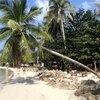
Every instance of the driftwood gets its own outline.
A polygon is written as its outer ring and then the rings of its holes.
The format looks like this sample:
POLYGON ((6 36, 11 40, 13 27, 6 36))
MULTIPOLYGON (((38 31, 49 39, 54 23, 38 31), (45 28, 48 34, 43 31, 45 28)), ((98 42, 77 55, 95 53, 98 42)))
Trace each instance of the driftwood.
POLYGON ((67 60, 75 64, 77 64, 77 65, 82 67, 86 69, 95 75, 100 79, 100 75, 98 73, 91 69, 87 66, 77 61, 66 56, 54 51, 49 49, 42 46, 41 47, 41 48, 55 55, 67 60))

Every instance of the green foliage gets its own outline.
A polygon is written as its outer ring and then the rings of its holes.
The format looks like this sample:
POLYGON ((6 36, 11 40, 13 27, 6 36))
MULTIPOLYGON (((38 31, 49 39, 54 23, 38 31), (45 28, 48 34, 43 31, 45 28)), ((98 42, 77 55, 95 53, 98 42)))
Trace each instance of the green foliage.
MULTIPOLYGON (((80 9, 75 15, 71 14, 71 15, 73 18, 73 20, 69 19, 69 20, 65 22, 64 26, 65 30, 66 41, 66 45, 67 49, 62 48, 64 47, 64 46, 63 42, 60 40, 55 41, 51 42, 47 42, 43 45, 46 46, 48 48, 49 48, 60 53, 70 57, 81 62, 86 64, 91 63, 92 63, 97 60, 100 60, 100 30, 99 26, 100 28, 100 20, 96 19, 96 14, 89 10, 87 11, 82 10, 84 9, 80 9)), ((64 61, 63 59, 58 57, 51 54, 49 54, 46 52, 44 52, 44 57, 45 59, 43 60, 48 61, 52 61, 52 60, 54 61, 66 63, 64 64, 66 65, 70 63, 64 61)), ((51 27, 53 27, 52 24, 51 27)), ((57 39, 57 37, 54 38, 57 39)))
POLYGON ((11 31, 10 28, 6 27, 4 29, 3 27, 0 31, 0 41, 2 41, 10 35, 11 35, 11 31))
POLYGON ((99 60, 100 58, 99 59, 100 55, 99 57, 100 53, 99 55, 100 47, 99 49, 100 43, 100 37, 99 33, 100 33, 99 27, 100 25, 100 21, 96 19, 96 17, 94 13, 91 12, 93 11, 87 11, 85 12, 82 8, 80 11, 79 9, 79 13, 78 11, 74 17, 73 15, 73 21, 69 20, 69 25, 70 26, 66 27, 66 36, 67 36, 66 38, 67 42, 66 42, 68 49, 68 55, 73 58, 74 58, 79 61, 84 62, 93 62, 95 60, 99 60), (73 53, 73 55, 69 55, 72 53, 73 53), (74 56, 75 55, 77 56, 74 56))
POLYGON ((71 19, 70 12, 74 11, 73 10, 73 7, 68 0, 60 0, 54 1, 56 0, 50 0, 49 3, 49 10, 46 17, 44 19, 44 24, 47 31, 47 32, 51 34, 53 38, 57 40, 58 39, 57 35, 64 35, 63 32, 64 27, 62 27, 64 23, 68 18, 69 16, 71 19))
POLYGON ((49 35, 43 32, 43 30, 33 24, 29 23, 32 22, 34 22, 37 15, 41 13, 42 8, 39 8, 32 6, 29 11, 30 12, 26 11, 27 7, 27 0, 14 0, 10 2, 9 0, 1 0, 0 3, 0 9, 3 13, 3 15, 4 16, 0 17, 0 21, 4 26, 4 27, 0 29, 0 40, 6 39, 7 40, 4 47, 1 57, 1 62, 5 63, 11 61, 9 62, 14 61, 11 63, 14 63, 14 66, 20 66, 21 63, 27 63, 34 62, 34 57, 35 59, 36 54, 33 54, 37 51, 35 51, 35 47, 38 47, 38 41, 35 39, 37 38, 36 35, 40 36, 40 37, 45 39, 46 38, 50 39, 49 35), (11 59, 13 60, 8 60, 11 59))

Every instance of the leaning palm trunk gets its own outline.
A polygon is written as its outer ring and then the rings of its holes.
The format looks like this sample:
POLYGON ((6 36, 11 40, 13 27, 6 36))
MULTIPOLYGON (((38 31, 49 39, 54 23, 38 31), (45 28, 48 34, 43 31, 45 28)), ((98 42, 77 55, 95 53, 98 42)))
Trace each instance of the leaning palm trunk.
POLYGON ((77 61, 70 58, 59 53, 49 49, 42 46, 42 50, 43 49, 57 56, 62 57, 62 58, 70 61, 86 69, 94 74, 100 79, 100 75, 85 65, 77 61))

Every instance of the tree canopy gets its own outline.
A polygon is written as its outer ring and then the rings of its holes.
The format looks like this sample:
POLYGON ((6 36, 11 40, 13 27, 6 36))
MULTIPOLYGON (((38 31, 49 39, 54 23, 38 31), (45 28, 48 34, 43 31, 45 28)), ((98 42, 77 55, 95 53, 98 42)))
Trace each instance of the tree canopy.
POLYGON ((34 6, 31 7, 29 11, 27 11, 27 0, 10 0, 12 1, 6 0, 1 0, 0 3, 0 11, 4 12, 2 13, 4 14, 0 17, 0 21, 4 26, 4 27, 0 29, 0 41, 6 39, 6 42, 4 47, 3 50, 1 57, 1 63, 4 63, 10 61, 8 60, 12 60, 14 66, 20 66, 21 63, 28 63, 33 62, 34 59, 33 54, 35 50, 35 48, 37 44, 36 36, 42 35, 40 36, 45 37, 46 35, 47 34, 43 33, 42 29, 38 28, 35 24, 35 22, 36 16, 40 14, 42 8, 38 8, 34 6))

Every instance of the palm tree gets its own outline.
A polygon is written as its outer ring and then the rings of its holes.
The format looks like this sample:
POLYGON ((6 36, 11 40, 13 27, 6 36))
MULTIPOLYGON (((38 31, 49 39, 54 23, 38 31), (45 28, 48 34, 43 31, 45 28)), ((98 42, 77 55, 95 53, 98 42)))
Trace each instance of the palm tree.
POLYGON ((74 9, 73 8, 72 6, 68 0, 50 0, 49 5, 49 7, 50 5, 49 10, 46 17, 45 16, 45 21, 44 22, 46 26, 48 32, 51 33, 54 38, 57 39, 57 35, 62 34, 64 45, 65 50, 66 48, 65 37, 64 24, 67 19, 67 17, 73 18, 70 16, 70 12, 74 9))
POLYGON ((82 67, 91 72, 95 75, 100 79, 100 75, 96 72, 91 69, 87 66, 77 61, 66 56, 54 51, 47 48, 41 45, 41 48, 45 50, 50 53, 60 57, 69 61, 77 65, 82 67))
POLYGON ((6 0, 1 0, 0 3, 0 9, 3 13, 3 14, 0 18, 0 22, 2 23, 4 27, 0 29, 0 41, 6 39, 6 43, 5 43, 1 57, 1 63, 3 63, 11 61, 13 62, 13 66, 20 66, 22 62, 23 63, 27 63, 33 62, 34 59, 33 58, 34 49, 37 44, 36 35, 40 35, 41 32, 41 36, 43 36, 42 33, 43 33, 41 29, 39 29, 34 25, 30 23, 35 23, 35 19, 37 15, 41 13, 41 8, 37 8, 33 6, 31 7, 29 11, 27 11, 27 0, 10 0, 12 1, 6 0))
MULTIPOLYGON (((65 48, 66 50, 65 37, 64 26, 64 22, 66 19, 66 15, 65 17, 66 13, 64 11, 69 11, 68 8, 67 7, 69 7, 70 3, 69 4, 68 0, 50 0, 50 5, 51 5, 49 9, 49 11, 47 15, 44 20, 45 26, 47 27, 45 27, 47 30, 47 32, 51 33, 54 38, 56 37, 58 33, 62 33, 63 35, 63 39, 65 48), (68 4, 66 7, 66 1, 68 4), (64 9, 63 8, 64 6, 64 9), (66 10, 65 9, 66 9, 68 10, 66 10)), ((69 61, 73 63, 86 69, 94 74, 99 78, 100 78, 100 75, 91 69, 87 66, 66 56, 54 51, 43 46, 42 46, 44 42, 40 42, 42 43, 41 46, 42 49, 45 50, 50 53, 60 57, 69 61)), ((72 21, 72 17, 70 16, 69 17, 72 21)))

